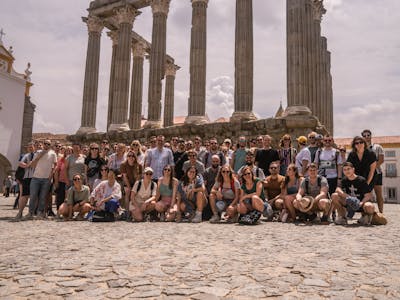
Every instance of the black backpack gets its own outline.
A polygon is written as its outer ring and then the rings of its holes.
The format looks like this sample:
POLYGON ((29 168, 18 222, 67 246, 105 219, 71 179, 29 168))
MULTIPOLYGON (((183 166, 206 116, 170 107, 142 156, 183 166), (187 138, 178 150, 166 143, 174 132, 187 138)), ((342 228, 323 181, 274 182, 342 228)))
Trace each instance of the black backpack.
MULTIPOLYGON (((140 189, 143 181, 143 180, 140 180, 138 183, 137 190, 136 188, 136 192, 137 194, 140 189)), ((151 181, 151 192, 153 192, 155 185, 154 181, 151 181)))
POLYGON ((15 173, 15 179, 20 182, 22 182, 24 177, 25 171, 25 169, 19 166, 18 167, 15 173))
MULTIPOLYGON (((306 177, 305 180, 305 191, 308 196, 310 194, 309 187, 309 177, 306 177)), ((317 183, 318 187, 321 187, 321 181, 322 179, 320 175, 317 175, 317 183)))

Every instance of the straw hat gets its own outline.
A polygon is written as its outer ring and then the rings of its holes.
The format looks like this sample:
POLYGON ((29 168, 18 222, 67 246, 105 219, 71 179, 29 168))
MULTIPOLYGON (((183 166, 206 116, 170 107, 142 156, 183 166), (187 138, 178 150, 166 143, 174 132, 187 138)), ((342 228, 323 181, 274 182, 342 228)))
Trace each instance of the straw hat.
POLYGON ((315 199, 311 196, 305 196, 300 200, 299 205, 299 210, 302 212, 306 213, 310 211, 313 207, 315 199))

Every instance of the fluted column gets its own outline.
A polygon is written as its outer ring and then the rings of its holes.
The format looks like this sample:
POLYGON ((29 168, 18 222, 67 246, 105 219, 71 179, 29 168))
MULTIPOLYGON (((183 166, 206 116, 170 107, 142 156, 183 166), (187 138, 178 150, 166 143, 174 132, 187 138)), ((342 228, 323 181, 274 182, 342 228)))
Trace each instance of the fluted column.
POLYGON ((130 106, 129 125, 131 129, 140 129, 141 125, 143 89, 143 68, 144 58, 146 50, 144 44, 140 42, 135 42, 132 47, 133 60, 132 69, 131 94, 130 102, 130 106))
POLYGON ((253 21, 252 0, 236 0, 236 14, 235 37, 235 83, 234 106, 234 111, 231 120, 252 120, 256 119, 252 111, 253 109, 253 21))
POLYGON ((132 7, 126 6, 116 10, 116 17, 119 25, 118 44, 115 60, 116 60, 115 69, 115 77, 112 104, 111 123, 109 127, 109 131, 122 131, 129 130, 128 119, 129 87, 130 62, 131 56, 131 33, 135 17, 140 13, 132 7))
POLYGON ((333 94, 332 81, 331 70, 331 54, 328 50, 327 53, 327 106, 327 130, 331 133, 332 137, 334 133, 333 128, 334 130, 333 115, 333 94))
POLYGON ((172 63, 168 63, 167 65, 166 63, 165 74, 166 78, 165 89, 164 113, 163 127, 173 126, 174 124, 174 84, 175 80, 176 72, 180 67, 172 63))
POLYGON ((106 34, 111 38, 112 42, 112 49, 111 68, 110 73, 109 94, 108 104, 107 119, 107 129, 108 129, 111 123, 111 119, 113 106, 113 95, 114 91, 115 75, 115 68, 116 60, 115 60, 118 44, 118 31, 111 31, 106 34))
POLYGON ((320 56, 320 74, 321 78, 320 80, 321 92, 321 96, 319 108, 317 113, 316 114, 317 116, 320 120, 323 125, 326 125, 326 114, 327 96, 326 98, 327 92, 327 75, 326 77, 327 71, 327 41, 325 37, 321 37, 320 39, 321 43, 320 56))
POLYGON ((104 27, 101 20, 97 17, 89 15, 87 18, 85 17, 81 19, 87 24, 89 37, 88 38, 88 42, 86 62, 85 73, 83 96, 82 112, 81 121, 81 125, 76 134, 83 134, 92 132, 96 132, 95 124, 96 124, 97 99, 99 70, 100 48, 100 42, 101 32, 104 27))
POLYGON ((166 44, 166 37, 167 17, 169 9, 170 0, 150 0, 153 15, 152 44, 150 54, 149 86, 148 97, 148 119, 143 127, 150 128, 157 128, 161 127, 161 108, 162 86, 162 80, 164 76, 165 70, 166 44))
POLYGON ((207 35, 207 14, 208 0, 191 0, 192 4, 192 21, 191 34, 190 57, 190 93, 188 101, 188 115, 185 120, 185 123, 200 124, 207 123, 208 121, 205 110, 206 104, 206 57, 207 35))

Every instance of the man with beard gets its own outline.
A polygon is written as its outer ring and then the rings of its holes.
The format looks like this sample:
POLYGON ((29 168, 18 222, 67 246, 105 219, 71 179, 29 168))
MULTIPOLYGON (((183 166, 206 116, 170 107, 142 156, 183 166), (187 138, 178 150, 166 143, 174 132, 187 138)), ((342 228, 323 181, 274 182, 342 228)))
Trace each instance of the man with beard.
POLYGON ((252 167, 252 171, 255 177, 260 178, 258 179, 263 180, 265 179, 265 175, 262 168, 259 168, 259 167, 255 165, 255 158, 254 154, 251 150, 247 150, 245 160, 245 165, 240 168, 237 173, 238 175, 238 177, 241 181, 243 170, 246 166, 248 166, 252 167))
POLYGON ((178 139, 177 149, 173 154, 174 161, 175 165, 175 177, 179 180, 181 180, 184 174, 183 170, 183 166, 184 162, 188 160, 188 156, 185 149, 185 141, 181 138, 178 139))
MULTIPOLYGON (((216 177, 221 167, 220 164, 220 157, 217 155, 213 155, 211 158, 211 166, 207 168, 206 169, 203 176, 204 182, 206 189, 205 193, 207 198, 208 198, 212 188, 213 187, 215 183, 216 177)), ((203 218, 204 220, 208 220, 211 218, 212 214, 211 208, 209 203, 209 201, 203 210, 203 218)))
POLYGON ((218 148, 218 143, 216 138, 211 138, 210 141, 210 150, 205 154, 203 163, 206 168, 210 167, 211 166, 212 156, 214 155, 218 155, 220 159, 220 164, 221 166, 226 164, 226 160, 224 155, 218 148))
POLYGON ((255 164, 259 167, 263 169, 264 173, 266 176, 270 175, 269 168, 269 167, 272 162, 277 162, 279 165, 280 161, 279 154, 277 150, 272 148, 271 146, 271 142, 272 138, 268 135, 263 136, 263 148, 257 150, 255 160, 255 164))

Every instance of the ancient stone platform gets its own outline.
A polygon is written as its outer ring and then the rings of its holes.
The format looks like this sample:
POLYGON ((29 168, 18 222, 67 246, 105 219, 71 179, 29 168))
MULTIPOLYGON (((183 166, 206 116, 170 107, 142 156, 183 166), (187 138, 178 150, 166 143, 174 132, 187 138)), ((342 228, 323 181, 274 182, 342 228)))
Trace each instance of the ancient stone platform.
POLYGON ((236 225, 201 224, 147 223, 137 224, 122 222, 107 224, 96 224, 85 222, 30 221, 14 223, 8 220, 17 213, 11 207, 14 198, 0 198, 0 299, 104 299, 138 298, 163 299, 253 299, 257 298, 282 299, 400 299, 400 205, 386 205, 385 209, 390 222, 387 226, 360 227, 356 226, 315 225, 311 226, 275 223, 265 223, 252 227, 236 225))

